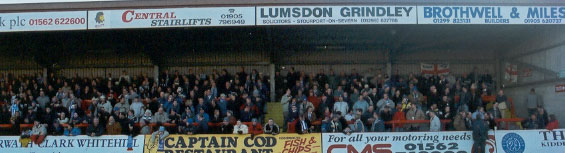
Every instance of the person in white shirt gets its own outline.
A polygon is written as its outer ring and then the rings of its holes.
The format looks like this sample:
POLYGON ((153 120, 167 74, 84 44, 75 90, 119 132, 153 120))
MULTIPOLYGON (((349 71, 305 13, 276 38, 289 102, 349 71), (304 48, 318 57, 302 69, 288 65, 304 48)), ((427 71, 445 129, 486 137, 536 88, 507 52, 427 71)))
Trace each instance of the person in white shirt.
POLYGON ((430 131, 433 132, 439 132, 441 128, 441 123, 439 119, 434 112, 429 112, 430 118, 430 131))
POLYGON ((349 106, 348 103, 343 100, 343 97, 340 96, 338 100, 340 100, 334 104, 334 109, 333 107, 334 112, 340 112, 342 116, 345 116, 349 110, 349 106))
POLYGON ((238 119, 236 126, 235 124, 233 134, 248 134, 248 126, 244 124, 241 124, 243 123, 239 120, 238 119))

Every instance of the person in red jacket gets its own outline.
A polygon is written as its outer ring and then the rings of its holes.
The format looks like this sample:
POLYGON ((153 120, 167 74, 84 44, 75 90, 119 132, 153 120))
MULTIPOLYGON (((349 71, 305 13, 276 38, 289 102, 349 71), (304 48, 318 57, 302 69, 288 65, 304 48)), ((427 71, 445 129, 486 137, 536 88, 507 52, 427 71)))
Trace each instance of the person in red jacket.
MULTIPOLYGON (((402 104, 398 104, 396 107, 396 110, 398 110, 394 113, 392 121, 404 121, 406 120, 405 113, 406 112, 401 111, 402 107, 402 104)), ((396 123, 398 124, 394 124, 395 128, 394 131, 397 132, 402 132, 403 130, 403 128, 404 124, 400 123, 396 123)))
POLYGON ((559 127, 559 123, 554 114, 552 114, 549 116, 549 120, 550 118, 548 125, 547 123, 546 129, 551 130, 560 128, 559 127))
POLYGON ((253 118, 252 121, 252 123, 249 127, 248 125, 248 130, 250 134, 254 135, 263 134, 263 128, 260 123, 257 122, 257 119, 253 118))

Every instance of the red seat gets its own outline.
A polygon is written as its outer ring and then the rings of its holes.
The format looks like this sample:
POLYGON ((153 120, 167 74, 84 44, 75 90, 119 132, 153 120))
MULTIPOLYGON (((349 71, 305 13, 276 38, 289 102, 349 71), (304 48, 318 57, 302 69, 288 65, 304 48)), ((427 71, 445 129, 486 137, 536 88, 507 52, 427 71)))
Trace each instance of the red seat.
POLYGON ((287 128, 287 133, 296 133, 295 126, 297 122, 297 120, 295 120, 293 121, 288 123, 287 128))

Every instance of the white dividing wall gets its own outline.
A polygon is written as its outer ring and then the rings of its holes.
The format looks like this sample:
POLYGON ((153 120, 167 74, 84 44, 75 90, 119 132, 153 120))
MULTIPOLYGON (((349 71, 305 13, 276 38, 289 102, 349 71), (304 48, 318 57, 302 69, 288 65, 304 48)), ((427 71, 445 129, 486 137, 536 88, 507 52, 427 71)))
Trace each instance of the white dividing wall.
POLYGON ((479 51, 473 50, 424 50, 422 51, 415 51, 408 53, 402 53, 396 58, 397 60, 395 64, 393 64, 393 71, 398 70, 400 75, 406 75, 410 73, 420 73, 420 63, 448 63, 450 66, 450 70, 452 74, 459 75, 471 72, 475 66, 478 68, 479 72, 483 72, 486 71, 494 76, 495 74, 495 51, 489 50, 483 50, 479 51))
MULTIPOLYGON (((565 69, 565 28, 562 26, 557 27, 549 26, 537 26, 534 28, 545 28, 544 32, 534 36, 528 41, 518 44, 515 48, 509 49, 506 53, 505 57, 535 66, 541 68, 558 73, 565 69)), ((532 68, 532 75, 528 77, 518 76, 518 84, 505 89, 506 94, 514 99, 516 106, 516 112, 519 117, 527 117, 527 112, 525 107, 525 98, 531 88, 534 88, 538 94, 542 96, 546 106, 545 107, 549 114, 556 114, 558 120, 562 121, 559 127, 565 127, 565 117, 563 104, 565 101, 565 93, 555 93, 555 85, 560 84, 565 84, 565 81, 561 80, 539 83, 534 83, 537 81, 541 81, 549 79, 555 79, 557 76, 543 73, 532 68)), ((520 71, 527 67, 518 65, 518 70, 520 71)))

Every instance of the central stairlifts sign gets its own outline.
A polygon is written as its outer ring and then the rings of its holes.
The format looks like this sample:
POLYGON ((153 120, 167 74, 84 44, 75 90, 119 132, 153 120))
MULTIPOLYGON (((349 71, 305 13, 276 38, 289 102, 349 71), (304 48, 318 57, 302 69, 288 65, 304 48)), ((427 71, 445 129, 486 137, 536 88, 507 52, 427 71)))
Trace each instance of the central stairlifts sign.
POLYGON ((313 25, 336 24, 417 24, 416 6, 273 6, 267 7, 257 7, 256 10, 257 25, 313 25))

